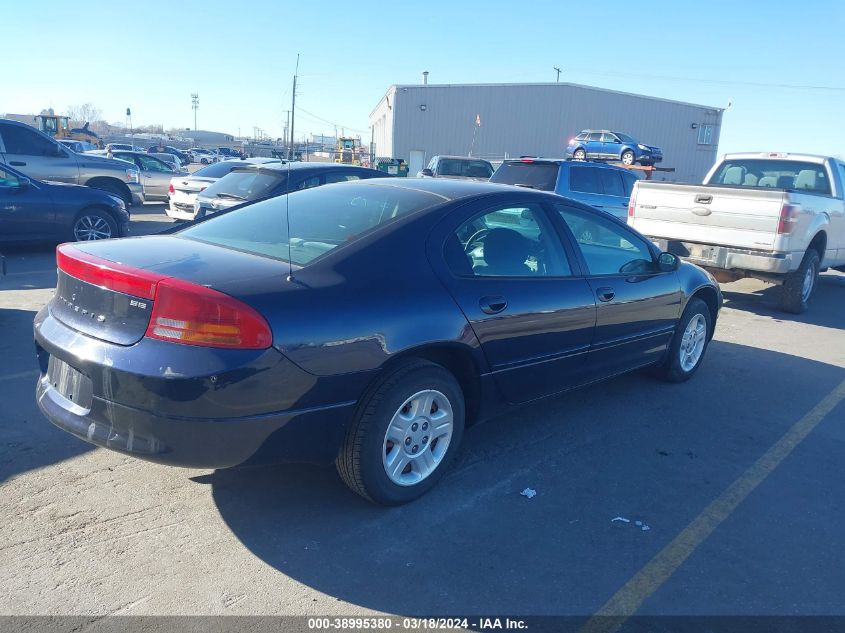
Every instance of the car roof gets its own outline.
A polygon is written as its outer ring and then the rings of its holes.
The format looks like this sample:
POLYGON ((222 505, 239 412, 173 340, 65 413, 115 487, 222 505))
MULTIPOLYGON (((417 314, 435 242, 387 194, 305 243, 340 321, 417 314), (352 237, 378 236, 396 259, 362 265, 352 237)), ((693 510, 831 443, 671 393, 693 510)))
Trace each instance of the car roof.
POLYGON ((603 162, 593 161, 576 160, 565 158, 552 158, 530 157, 525 157, 518 159, 507 159, 502 163, 529 163, 551 164, 562 165, 566 164, 573 165, 587 165, 598 168, 609 169, 631 173, 631 170, 615 165, 608 164, 603 162))
POLYGON ((277 159, 271 163, 266 163, 260 166, 262 170, 270 170, 284 172, 289 170, 293 171, 308 170, 343 169, 362 169, 370 171, 375 171, 368 168, 344 164, 334 163, 301 162, 297 161, 283 161, 277 159))
POLYGON ((437 155, 436 158, 443 159, 443 158, 448 159, 468 160, 477 161, 481 161, 489 164, 488 160, 481 158, 468 156, 450 155, 437 155))
MULTIPOLYGON (((441 178, 409 178, 390 177, 354 181, 358 185, 386 187, 431 193, 441 197, 446 201, 450 201, 496 193, 519 193, 523 194, 560 197, 552 193, 505 184, 482 181, 441 178)), ((346 182, 339 185, 344 186, 346 182)))

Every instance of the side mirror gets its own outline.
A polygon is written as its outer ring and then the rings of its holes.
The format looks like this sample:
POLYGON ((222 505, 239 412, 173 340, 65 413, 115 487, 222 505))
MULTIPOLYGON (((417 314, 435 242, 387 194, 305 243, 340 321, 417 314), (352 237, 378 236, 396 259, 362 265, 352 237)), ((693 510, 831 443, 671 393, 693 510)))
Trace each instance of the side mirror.
POLYGON ((428 168, 424 168, 421 173, 423 177, 433 177, 434 175, 432 170, 428 168))
POLYGON ((668 252, 661 252, 657 260, 658 267, 661 272, 669 272, 677 270, 680 265, 680 258, 673 254, 668 252))

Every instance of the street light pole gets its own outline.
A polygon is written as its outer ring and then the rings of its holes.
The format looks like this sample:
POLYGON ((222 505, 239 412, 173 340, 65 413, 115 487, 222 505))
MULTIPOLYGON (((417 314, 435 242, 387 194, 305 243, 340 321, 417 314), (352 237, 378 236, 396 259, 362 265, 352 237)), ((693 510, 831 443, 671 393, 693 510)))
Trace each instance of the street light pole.
POLYGON ((556 82, 560 83, 559 82, 560 78, 561 68, 557 67, 553 67, 553 71, 554 69, 556 72, 556 82))

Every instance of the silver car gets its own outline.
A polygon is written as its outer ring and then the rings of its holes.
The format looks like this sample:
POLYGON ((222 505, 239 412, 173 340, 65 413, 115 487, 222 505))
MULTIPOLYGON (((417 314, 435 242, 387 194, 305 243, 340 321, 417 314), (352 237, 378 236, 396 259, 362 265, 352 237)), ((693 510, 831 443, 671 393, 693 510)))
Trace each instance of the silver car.
POLYGON ((152 156, 166 163, 173 169, 175 173, 181 175, 190 173, 182 164, 177 156, 167 153, 153 153, 148 155, 152 156))
POLYGON ((144 187, 145 196, 147 200, 168 200, 170 182, 176 172, 172 167, 162 160, 146 153, 123 151, 112 151, 113 158, 126 161, 135 165, 140 172, 140 177, 144 187))

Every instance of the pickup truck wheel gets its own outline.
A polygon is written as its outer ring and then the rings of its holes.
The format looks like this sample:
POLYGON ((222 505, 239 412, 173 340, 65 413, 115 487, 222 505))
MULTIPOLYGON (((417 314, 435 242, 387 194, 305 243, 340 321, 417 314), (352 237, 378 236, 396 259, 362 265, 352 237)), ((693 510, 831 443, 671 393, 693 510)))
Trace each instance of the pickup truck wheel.
POLYGON ((586 153, 584 149, 579 148, 574 152, 573 156, 575 160, 579 160, 582 161, 586 159, 586 153))
POLYGON ((710 337, 712 325, 712 316, 706 303, 699 298, 692 298, 688 303, 678 323, 666 356, 663 362, 654 368, 654 374, 659 378, 668 382, 678 383, 688 380, 699 368, 703 360, 710 337))
POLYGON ((631 150, 627 150, 621 154, 621 162, 625 165, 633 165, 635 161, 635 155, 631 150))
POLYGON ((423 360, 415 360, 401 365, 381 378, 362 400, 337 457, 336 466, 343 481, 360 496, 381 505, 396 505, 412 501, 425 493, 437 483, 460 444, 464 426, 464 400, 462 390, 453 375, 443 367, 423 360))
POLYGON ((813 296, 817 284, 820 265, 820 257, 815 249, 811 249, 806 252, 798 269, 787 275, 781 289, 779 304, 782 310, 789 313, 798 314, 805 312, 813 296))

